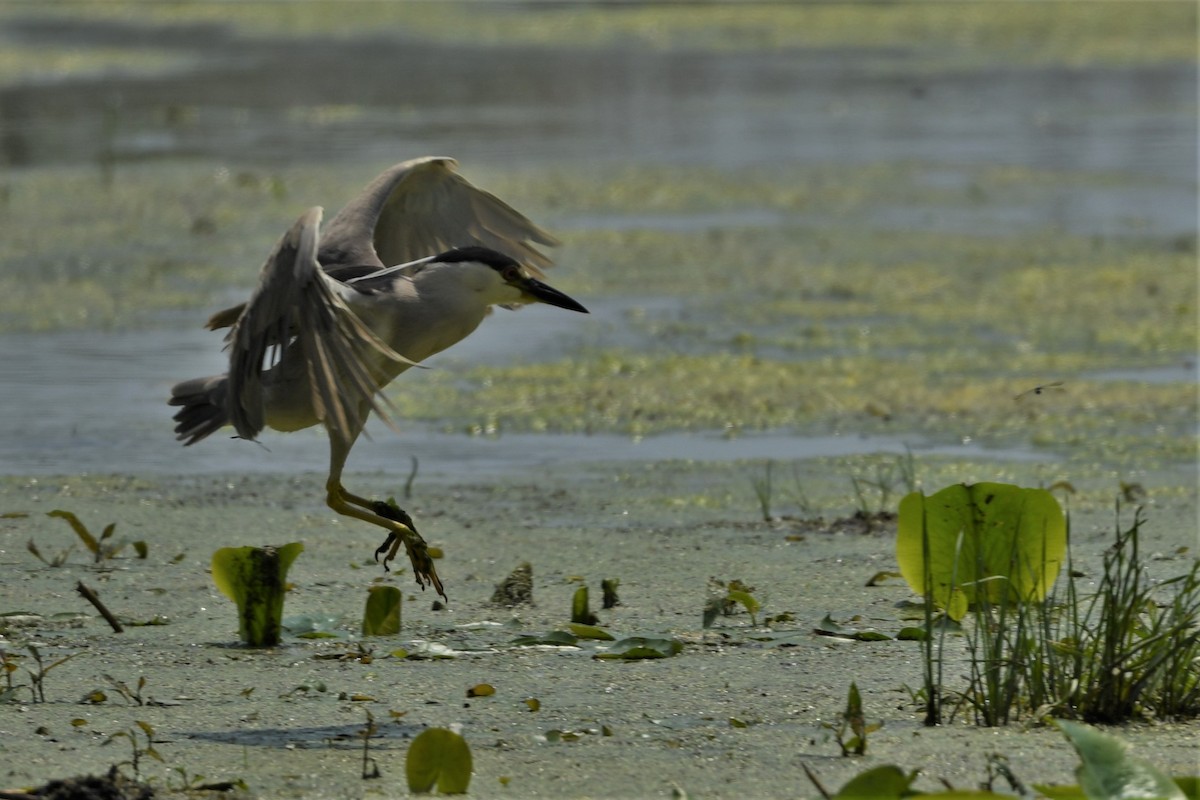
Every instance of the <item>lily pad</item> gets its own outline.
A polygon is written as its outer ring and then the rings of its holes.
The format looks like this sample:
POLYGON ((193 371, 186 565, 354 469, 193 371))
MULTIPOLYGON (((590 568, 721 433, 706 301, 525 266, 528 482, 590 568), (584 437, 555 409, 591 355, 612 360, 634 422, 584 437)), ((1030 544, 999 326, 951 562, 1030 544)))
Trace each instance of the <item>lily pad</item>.
POLYGON ((1129 798, 1158 798, 1162 800, 1186 800, 1185 794, 1172 779, 1148 763, 1132 756, 1127 743, 1115 736, 1105 733, 1085 724, 1061 720, 1056 723, 1077 751, 1082 762, 1076 771, 1083 793, 1091 800, 1125 800, 1129 798))
POLYGON ((967 605, 978 600, 1028 602, 1042 599, 1058 575, 1066 549, 1066 524, 1060 505, 1049 491, 999 483, 956 484, 927 497, 918 491, 910 494, 900 502, 896 551, 901 573, 915 592, 926 594, 927 577, 933 601, 957 619, 966 613, 967 605))
POLYGON ((213 580, 219 590, 237 604, 239 615, 239 633, 244 642, 252 646, 273 646, 280 641, 282 611, 286 586, 286 575, 292 563, 304 549, 302 543, 296 542, 278 547, 233 547, 221 548, 214 553, 211 566, 213 580))
POLYGON ((814 632, 820 635, 831 636, 862 641, 886 641, 892 639, 885 634, 875 631, 858 629, 842 625, 833 620, 830 615, 826 615, 818 625, 814 628, 814 632))
POLYGON ((916 772, 906 773, 895 765, 883 765, 858 774, 845 784, 834 796, 834 800, 898 800, 909 795, 909 789, 917 774, 916 772))
POLYGON ((408 788, 412 793, 426 793, 435 788, 442 794, 466 794, 472 774, 472 756, 466 741, 458 734, 443 728, 432 728, 424 731, 414 739, 408 750, 405 765, 408 788))
POLYGON ((337 630, 342 618, 336 616, 315 614, 302 614, 285 617, 281 623, 283 629, 288 633, 299 638, 306 639, 340 638, 341 634, 337 630))
POLYGON ((634 660, 664 658, 676 655, 682 652, 683 646, 682 642, 676 639, 636 637, 629 637, 616 642, 609 648, 594 655, 595 659, 616 660, 634 660))
POLYGON ((369 588, 362 624, 362 635, 367 636, 397 635, 401 628, 401 618, 402 598, 401 591, 394 585, 374 585, 369 588))
POLYGON ((604 629, 598 626, 575 623, 570 623, 569 628, 571 633, 580 639, 588 639, 595 640, 610 641, 614 639, 611 633, 604 629))
POLYGON ((518 637, 512 640, 511 645, 516 646, 576 646, 579 638, 568 631, 551 631, 540 635, 526 635, 518 637))

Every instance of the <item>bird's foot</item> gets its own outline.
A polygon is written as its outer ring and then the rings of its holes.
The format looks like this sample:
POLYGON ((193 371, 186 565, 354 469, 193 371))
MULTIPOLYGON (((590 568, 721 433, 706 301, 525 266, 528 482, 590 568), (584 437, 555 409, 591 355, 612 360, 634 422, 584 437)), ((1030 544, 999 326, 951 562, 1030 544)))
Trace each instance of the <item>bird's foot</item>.
POLYGON ((390 531, 384 542, 375 552, 377 562, 381 554, 385 554, 382 562, 385 570, 398 553, 402 542, 414 571, 414 577, 423 590, 427 585, 432 585, 441 597, 448 601, 446 594, 424 540, 417 531, 410 515, 392 503, 378 501, 373 504, 372 511, 380 516, 401 524, 407 529, 408 535, 399 531, 390 531))

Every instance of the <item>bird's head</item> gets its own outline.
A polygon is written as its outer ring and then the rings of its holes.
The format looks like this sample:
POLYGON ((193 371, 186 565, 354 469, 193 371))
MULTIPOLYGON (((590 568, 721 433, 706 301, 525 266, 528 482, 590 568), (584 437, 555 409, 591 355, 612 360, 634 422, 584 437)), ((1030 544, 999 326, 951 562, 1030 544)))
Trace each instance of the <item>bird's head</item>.
POLYGON ((445 265, 457 265, 457 269, 464 270, 461 277, 476 290, 486 295, 488 304, 512 307, 539 302, 582 313, 588 313, 587 309, 572 298, 548 285, 531 274, 528 269, 512 258, 497 251, 482 247, 464 247, 448 251, 432 258, 430 262, 445 265))

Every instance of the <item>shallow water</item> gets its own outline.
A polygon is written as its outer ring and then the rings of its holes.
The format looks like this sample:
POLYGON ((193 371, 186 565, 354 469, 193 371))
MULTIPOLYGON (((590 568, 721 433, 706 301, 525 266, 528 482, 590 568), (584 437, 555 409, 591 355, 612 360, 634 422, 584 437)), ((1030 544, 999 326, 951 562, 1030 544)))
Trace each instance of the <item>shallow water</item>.
MULTIPOLYGON (((176 380, 223 371, 219 334, 199 330, 181 314, 179 326, 155 331, 50 333, 0 336, 0 362, 8 364, 4 403, 0 405, 0 474, 21 475, 118 472, 136 474, 250 472, 304 473, 326 468, 329 448, 322 432, 315 429, 288 435, 265 432, 260 446, 219 434, 186 449, 170 440, 169 388, 176 380)), ((947 447, 900 436, 797 436, 785 431, 728 438, 717 433, 660 435, 638 440, 618 435, 507 434, 492 438, 439 432, 406 425, 402 419, 398 435, 376 420, 367 428, 371 438, 356 445, 350 469, 408 474, 411 456, 419 458, 421 474, 447 474, 466 479, 558 463, 630 462, 669 459, 716 461, 744 459, 798 459, 874 453, 902 453, 907 445, 920 454, 1053 461, 1053 456, 1026 449, 990 450, 971 444, 947 447)), ((571 318, 545 309, 526 309, 519 313, 498 313, 484 322, 485 329, 448 354, 429 360, 433 369, 460 369, 473 364, 513 359, 510 343, 519 341, 527 353, 559 354, 563 338, 579 335, 571 318)), ((401 377, 397 387, 421 380, 420 371, 401 377)))
MULTIPOLYGON (((1194 237, 1196 228, 1196 73, 1193 65, 1111 68, 996 66, 987 69, 934 71, 923 67, 919 52, 798 50, 757 53, 481 46, 452 49, 382 33, 359 41, 289 41, 245 36, 212 24, 148 31, 132 24, 10 22, 4 40, 43 47, 143 46, 150 41, 180 57, 169 70, 43 80, 0 87, 0 160, 27 173, 64 164, 190 163, 298 167, 334 162, 379 165, 430 152, 453 154, 465 164, 500 166, 618 162, 723 168, 795 164, 917 164, 931 187, 969 182, 971 169, 990 166, 1083 175, 1089 180, 1036 183, 1015 203, 915 208, 902 202, 872 206, 862 224, 873 228, 1013 236, 1050 227, 1096 237, 1194 237)), ((315 470, 324 467, 325 444, 319 435, 271 438, 269 449, 213 441, 184 451, 173 442, 164 398, 174 380, 221 371, 218 337, 196 329, 201 315, 168 315, 147 330, 0 335, 5 388, 0 407, 0 470, 11 475, 71 471, 315 470)), ((646 458, 786 458, 902 449, 902 438, 665 436, 639 443, 620 437, 507 436, 495 441, 407 429, 400 439, 381 429, 375 443, 356 448, 352 469, 394 469, 416 453, 429 470, 485 471, 564 458, 635 460, 646 458)), ((534 357, 567 341, 588 341, 587 329, 575 318, 531 314, 489 321, 493 335, 471 339, 447 355, 449 364, 534 357)), ((579 230, 649 228, 683 233, 795 223, 792 213, 760 207, 658 216, 573 213, 569 206, 557 209, 559 225, 579 230)), ((620 321, 632 300, 581 298, 595 308, 591 325, 608 326, 611 341, 631 345, 620 321)), ((807 208, 804 223, 817 227, 837 212, 807 208)))

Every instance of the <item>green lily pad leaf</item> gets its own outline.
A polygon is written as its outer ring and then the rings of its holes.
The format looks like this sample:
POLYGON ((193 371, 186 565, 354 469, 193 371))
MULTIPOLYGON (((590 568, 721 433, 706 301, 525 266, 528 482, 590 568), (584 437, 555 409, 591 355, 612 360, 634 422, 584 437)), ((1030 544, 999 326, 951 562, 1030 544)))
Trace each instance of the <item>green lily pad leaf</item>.
POLYGON ((856 629, 841 625, 832 619, 831 615, 827 614, 819 624, 814 628, 814 632, 821 635, 832 636, 851 639, 859 641, 884 641, 892 639, 885 634, 875 631, 856 629))
POLYGON ((923 641, 928 638, 928 634, 926 630, 922 628, 914 626, 908 626, 901 629, 897 634, 896 639, 904 641, 923 641))
POLYGON ((252 646, 273 646, 280 641, 282 611, 286 585, 286 575, 295 559, 304 549, 302 543, 296 542, 278 547, 233 547, 221 548, 214 553, 211 566, 213 580, 219 590, 238 605, 239 617, 239 633, 244 642, 252 646))
POLYGON ((391 585, 374 585, 369 588, 362 624, 362 635, 367 636, 397 635, 401 628, 401 617, 402 597, 400 589, 391 585))
POLYGON ((917 774, 916 771, 905 773, 899 767, 892 765, 884 765, 863 772, 848 781, 834 796, 834 800, 897 800, 909 796, 909 789, 917 774))
POLYGON ((911 588, 919 594, 926 594, 926 568, 933 600, 954 618, 962 618, 968 604, 984 598, 994 603, 1006 599, 1022 603, 1043 599, 1059 573, 1066 547, 1066 524, 1060 505, 1049 491, 999 483, 955 484, 927 497, 921 492, 913 492, 900 501, 896 550, 900 571, 911 588), (929 562, 925 563, 926 536, 929 562))
POLYGON ((409 790, 414 793, 427 793, 435 787, 442 794, 466 794, 472 774, 472 757, 469 747, 463 737, 449 730, 440 728, 431 728, 424 731, 413 740, 407 752, 405 767, 409 790))
POLYGON ((567 631, 551 631, 541 635, 527 635, 518 637, 512 640, 511 645, 516 646, 576 646, 579 638, 567 631))
POLYGON ((589 604, 589 594, 588 587, 582 585, 574 593, 572 602, 571 621, 573 623, 591 626, 598 622, 598 618, 590 611, 589 604))
POLYGON ((576 623, 572 623, 568 626, 571 633, 580 639, 584 639, 610 641, 614 639, 611 633, 597 626, 576 623))
POLYGON ((1100 731, 1085 724, 1059 720, 1057 724, 1076 750, 1082 762, 1076 773, 1084 794, 1091 800, 1125 800, 1129 798, 1159 798, 1163 800, 1186 800, 1185 794, 1173 780, 1148 763, 1130 755, 1128 744, 1117 737, 1100 731))
POLYGON ((1174 776, 1173 780, 1189 800, 1200 800, 1200 776, 1174 776))
POLYGON ((673 656, 682 652, 683 646, 682 642, 676 639, 636 637, 629 637, 616 642, 605 651, 595 654, 593 658, 611 660, 633 660, 663 658, 673 656))

